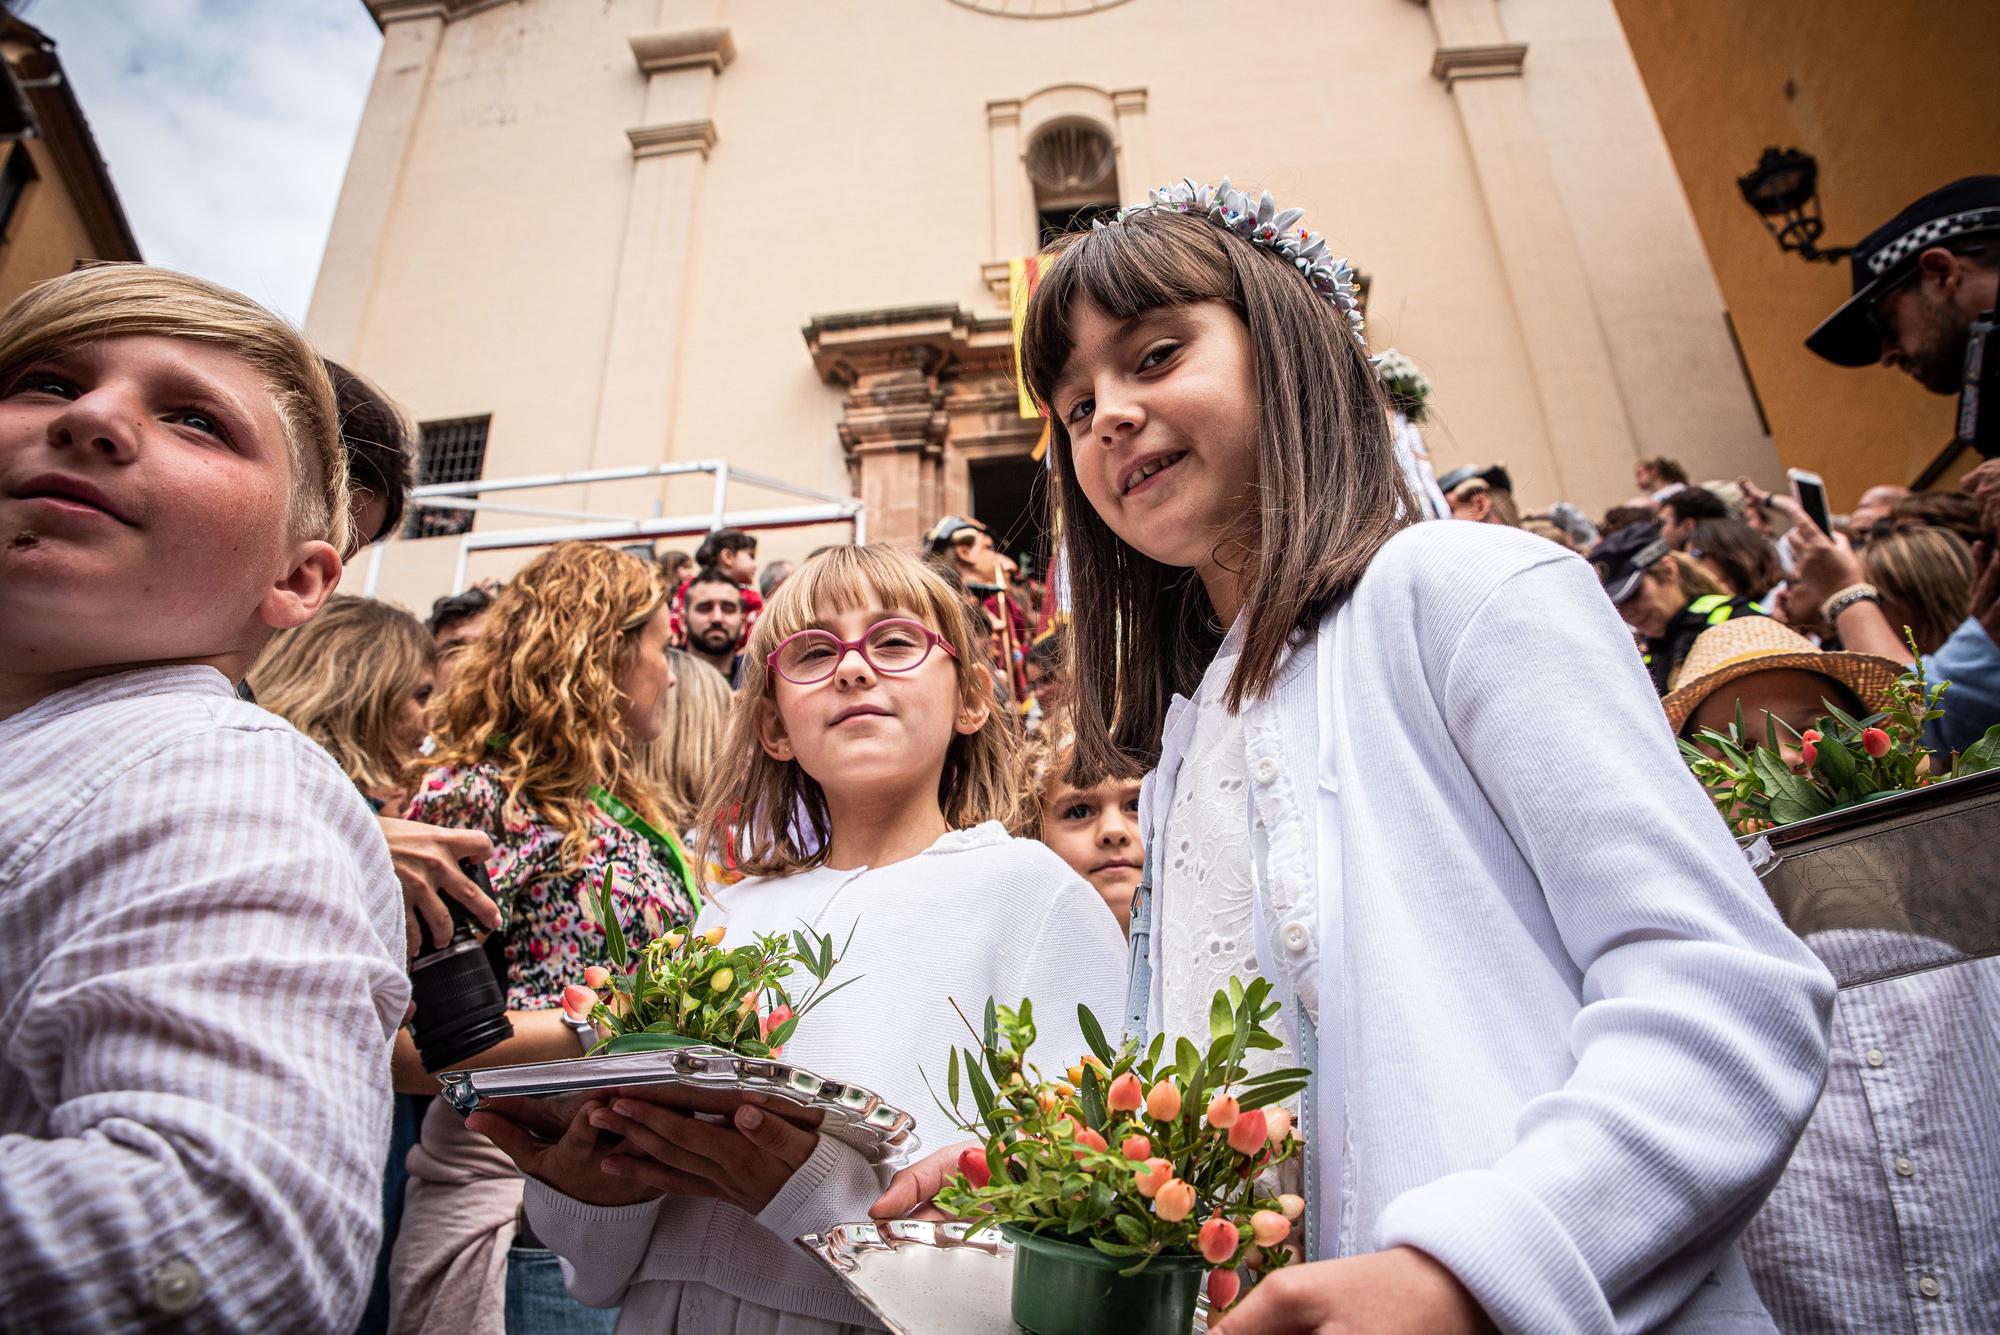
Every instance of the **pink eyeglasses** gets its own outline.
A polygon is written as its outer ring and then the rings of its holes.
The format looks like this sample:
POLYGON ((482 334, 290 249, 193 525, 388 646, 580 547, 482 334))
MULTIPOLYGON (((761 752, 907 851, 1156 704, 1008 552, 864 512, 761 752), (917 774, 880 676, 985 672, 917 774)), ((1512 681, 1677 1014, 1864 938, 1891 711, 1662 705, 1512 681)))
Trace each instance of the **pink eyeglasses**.
POLYGON ((868 665, 880 674, 902 674, 920 667, 935 646, 956 660, 955 650, 940 634, 919 622, 904 618, 891 618, 875 623, 861 639, 848 641, 820 628, 803 629, 780 642, 767 658, 767 665, 794 685, 813 685, 831 678, 848 651, 857 651, 868 665))

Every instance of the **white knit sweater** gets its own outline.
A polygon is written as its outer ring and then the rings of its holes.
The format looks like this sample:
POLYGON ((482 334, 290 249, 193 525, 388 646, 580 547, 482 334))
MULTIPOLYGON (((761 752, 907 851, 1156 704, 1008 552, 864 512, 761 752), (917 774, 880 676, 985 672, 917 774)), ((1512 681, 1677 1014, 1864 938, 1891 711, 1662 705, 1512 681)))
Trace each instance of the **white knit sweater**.
MULTIPOLYGON (((926 1152, 965 1137, 942 1120, 919 1071, 940 1091, 951 1047, 976 1045, 951 1003, 977 1021, 989 995, 1008 1005, 1032 997, 1039 1036, 1030 1057, 1052 1074, 1085 1052, 1075 1010, 1083 1002, 1113 1031, 1125 989, 1125 939, 1101 897, 1043 844, 1010 838, 996 822, 945 835, 923 854, 877 869, 816 869, 779 879, 744 881, 709 903, 696 922, 697 930, 726 925, 725 944, 738 945, 758 933, 810 928, 851 945, 831 981, 858 980, 809 1014, 785 1049, 786 1060, 825 1076, 863 1085, 916 1116, 926 1152)), ((622 1303, 619 1330, 659 1332, 680 1306, 680 1286, 695 1283, 722 1290, 749 1305, 826 1323, 877 1324, 828 1271, 794 1244, 796 1236, 863 1219, 890 1177, 826 1136, 813 1156, 755 1218, 725 1203, 677 1198, 629 1207, 591 1207, 530 1181, 525 1199, 535 1232, 572 1268, 571 1291, 592 1306, 622 1303)), ((737 1324, 763 1328, 753 1311, 737 1324)))
MULTIPOLYGON (((1832 979, 1779 920, 1721 821, 1683 764, 1628 634, 1584 561, 1536 536, 1493 526, 1441 521, 1411 526, 1385 545, 1349 599, 1282 664, 1272 689, 1243 713, 1266 972, 1317 1011, 1318 1237, 1323 1256, 1411 1244, 1445 1262, 1508 1332, 1762 1331, 1771 1328, 1731 1244, 1780 1174, 1823 1083, 1832 979)), ((1148 848, 1160 850, 1194 717, 1182 706, 1169 719, 1162 762, 1146 793, 1148 848)), ((1152 1015, 1160 1015, 1161 935, 1151 931, 1152 1015)))

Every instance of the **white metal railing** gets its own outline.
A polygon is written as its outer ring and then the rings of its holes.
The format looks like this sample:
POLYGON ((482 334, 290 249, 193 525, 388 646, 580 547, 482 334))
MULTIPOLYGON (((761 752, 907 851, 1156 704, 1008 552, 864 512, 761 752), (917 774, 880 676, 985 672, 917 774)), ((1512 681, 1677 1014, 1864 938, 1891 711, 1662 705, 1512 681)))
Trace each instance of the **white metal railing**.
MULTIPOLYGON (((720 528, 773 529, 832 523, 851 524, 855 543, 866 542, 865 509, 859 498, 828 493, 716 459, 425 485, 409 492, 410 506, 519 515, 571 521, 563 524, 460 534, 452 591, 465 588, 469 558, 472 552, 546 546, 565 541, 615 541, 704 534, 720 528), (714 479, 711 509, 701 514, 636 518, 609 513, 544 507, 484 499, 489 494, 710 473, 714 479), (727 506, 731 480, 766 490, 796 496, 816 503, 734 510, 727 506)), ((364 593, 375 595, 390 541, 373 545, 364 593)))

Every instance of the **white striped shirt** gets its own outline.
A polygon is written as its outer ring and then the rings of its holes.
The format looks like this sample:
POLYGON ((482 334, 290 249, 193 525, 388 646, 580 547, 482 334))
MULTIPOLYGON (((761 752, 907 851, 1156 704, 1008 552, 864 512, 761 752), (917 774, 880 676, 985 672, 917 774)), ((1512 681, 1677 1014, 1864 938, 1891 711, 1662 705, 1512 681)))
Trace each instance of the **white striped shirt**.
POLYGON ((2000 959, 1988 958, 1842 990, 1835 1001, 1828 1081, 1820 1103, 1778 1186, 1741 1241, 1743 1253, 1771 1316, 1787 1335, 1846 1329, 1878 1335, 1987 1335, 2000 1330, 2000 959))
POLYGON ((383 841, 363 801, 326 754, 273 715, 236 699, 223 675, 207 667, 164 667, 108 676, 52 695, 0 723, 0 1326, 28 1331, 100 1331, 178 1323, 206 1330, 348 1331, 360 1315, 377 1246, 389 1111, 388 1053, 406 1005, 401 902, 383 841))

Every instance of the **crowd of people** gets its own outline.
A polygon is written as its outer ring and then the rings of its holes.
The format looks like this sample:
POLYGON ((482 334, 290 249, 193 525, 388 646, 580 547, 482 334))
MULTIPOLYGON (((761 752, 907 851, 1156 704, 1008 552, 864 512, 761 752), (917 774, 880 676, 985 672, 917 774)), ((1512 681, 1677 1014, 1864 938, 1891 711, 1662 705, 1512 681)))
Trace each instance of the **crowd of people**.
MULTIPOLYGON (((792 1239, 841 1221, 922 1214, 957 1162, 954 1143, 891 1175, 833 1139, 749 1105, 713 1120, 631 1092, 589 1102, 554 1131, 436 1098, 440 1071, 576 1058, 600 1037, 562 996, 605 953, 607 901, 636 945, 690 930, 737 942, 804 924, 843 940, 849 986, 788 1043, 789 1057, 920 1111, 961 1030, 952 1005, 1034 997, 1046 1054, 1079 1053, 1078 1003, 1140 1035, 1203 1033, 1216 986, 1262 972, 1288 997, 1285 1064, 1316 1071, 1305 1247, 1212 1326, 1230 1335, 1312 1331, 1993 1329, 2000 1321, 2000 994, 1983 964, 1845 993, 1777 915, 1676 745, 1746 714, 1795 763, 1828 705, 1870 715, 1912 667, 1952 686, 1922 738, 1942 766, 2000 722, 2000 461, 1926 493, 1884 483, 1823 527, 1795 497, 1647 458, 1619 506, 1523 505, 1504 464, 1429 473, 1367 355, 1350 273, 1252 199, 1195 186, 1056 242, 1025 317, 1021 370, 1051 422, 1048 493, 1060 575, 1032 577, 978 519, 942 515, 919 547, 837 545, 760 567, 756 534, 713 531, 693 554, 562 542, 500 582, 439 598, 427 615, 335 591, 345 561, 400 527, 416 433, 391 399, 238 293, 141 265, 86 268, 38 286, 0 317, 0 829, 0 1327, 481 1331, 872 1331, 880 1322, 792 1239), (477 1037, 427 1027, 409 981, 465 932, 504 994, 504 1020, 477 1037)), ((2000 177, 1984 226, 1928 238, 1865 280, 1814 350, 1850 365, 1854 338, 1936 390, 1972 316, 1995 306, 2000 177)))

